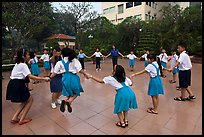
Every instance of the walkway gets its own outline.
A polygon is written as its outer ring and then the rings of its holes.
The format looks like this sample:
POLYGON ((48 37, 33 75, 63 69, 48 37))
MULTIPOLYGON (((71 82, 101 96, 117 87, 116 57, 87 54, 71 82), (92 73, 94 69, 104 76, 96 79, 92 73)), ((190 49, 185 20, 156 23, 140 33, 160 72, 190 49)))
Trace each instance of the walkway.
MULTIPOLYGON (((198 135, 202 135, 202 64, 193 64, 192 75, 192 86, 190 87, 197 97, 194 101, 178 102, 173 100, 173 97, 179 96, 180 91, 176 90, 177 83, 172 85, 168 82, 172 77, 171 73, 167 72, 167 78, 163 79, 163 83, 165 91, 164 95, 159 96, 159 106, 158 115, 151 114, 146 112, 146 109, 152 105, 151 98, 147 95, 147 91, 149 79, 149 75, 145 74, 135 77, 133 81, 134 85, 132 87, 136 95, 138 103, 138 109, 129 111, 129 126, 123 129, 114 125, 118 119, 116 115, 113 114, 113 105, 115 92, 111 86, 97 83, 94 81, 85 79, 82 74, 80 76, 83 88, 86 91, 72 103, 73 112, 69 114, 66 110, 64 114, 60 112, 59 107, 56 109, 51 109, 50 103, 51 99, 51 95, 49 89, 49 83, 43 82, 37 85, 33 85, 34 89, 31 93, 34 99, 31 109, 28 114, 28 117, 33 118, 32 122, 20 126, 17 124, 12 124, 9 122, 14 112, 18 105, 5 100, 5 94, 7 85, 9 80, 10 72, 3 72, 2 89, 2 134, 5 135, 68 135, 77 135, 81 134, 86 135, 110 135, 114 134, 121 135, 161 135, 165 134, 172 135, 191 134, 198 135)), ((112 64, 110 59, 106 59, 102 64, 102 69, 99 73, 95 71, 95 65, 90 62, 86 62, 85 65, 87 72, 92 74, 100 78, 111 74, 112 64)), ((125 68, 128 77, 131 73, 128 64, 128 59, 120 59, 118 64, 122 64, 125 68)), ((138 71, 143 69, 144 63, 140 61, 136 61, 136 66, 134 72, 138 71)))

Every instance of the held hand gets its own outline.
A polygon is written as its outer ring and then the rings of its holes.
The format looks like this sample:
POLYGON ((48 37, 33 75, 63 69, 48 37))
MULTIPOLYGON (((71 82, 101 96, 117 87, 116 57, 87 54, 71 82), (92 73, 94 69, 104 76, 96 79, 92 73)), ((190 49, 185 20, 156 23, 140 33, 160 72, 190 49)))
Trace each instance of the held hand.
POLYGON ((50 81, 50 78, 49 77, 45 77, 44 79, 46 82, 50 81))
POLYGON ((172 72, 173 69, 171 68, 167 70, 170 72, 172 72))
POLYGON ((88 73, 84 73, 85 78, 88 79, 89 79, 89 74, 88 73))

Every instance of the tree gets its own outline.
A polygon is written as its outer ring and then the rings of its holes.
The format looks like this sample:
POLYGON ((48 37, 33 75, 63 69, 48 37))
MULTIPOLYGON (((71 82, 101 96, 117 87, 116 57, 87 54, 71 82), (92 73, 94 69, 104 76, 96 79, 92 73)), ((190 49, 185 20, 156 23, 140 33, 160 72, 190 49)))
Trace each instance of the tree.
MULTIPOLYGON (((69 21, 70 19, 70 24, 73 28, 74 32, 74 36, 75 35, 77 39, 78 37, 78 34, 82 32, 82 28, 84 28, 90 20, 91 20, 97 17, 97 12, 95 11, 90 11, 94 8, 93 7, 90 2, 85 2, 73 3, 73 1, 71 6, 65 6, 61 5, 62 10, 56 10, 57 12, 66 13, 63 15, 68 16, 70 16, 70 13, 73 17, 72 19, 68 18, 69 21)), ((78 38, 76 42, 76 46, 79 41, 78 40, 78 38)))
MULTIPOLYGON (((49 26, 49 23, 53 20, 52 15, 53 11, 50 3, 48 2, 3 2, 2 5, 2 24, 3 30, 6 30, 8 41, 9 39, 11 47, 13 50, 11 51, 14 51, 19 48, 24 46, 25 42, 30 39, 37 37, 42 31, 46 26, 49 26)), ((15 51, 11 55, 11 59, 15 55, 15 51)))

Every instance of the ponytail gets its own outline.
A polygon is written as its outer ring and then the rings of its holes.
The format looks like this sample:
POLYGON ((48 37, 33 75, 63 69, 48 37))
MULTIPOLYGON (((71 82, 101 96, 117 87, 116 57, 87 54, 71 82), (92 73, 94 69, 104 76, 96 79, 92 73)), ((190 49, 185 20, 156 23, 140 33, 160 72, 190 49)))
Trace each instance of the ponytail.
POLYGON ((159 66, 161 76, 163 77, 163 74, 161 62, 159 57, 156 57, 157 62, 159 66))

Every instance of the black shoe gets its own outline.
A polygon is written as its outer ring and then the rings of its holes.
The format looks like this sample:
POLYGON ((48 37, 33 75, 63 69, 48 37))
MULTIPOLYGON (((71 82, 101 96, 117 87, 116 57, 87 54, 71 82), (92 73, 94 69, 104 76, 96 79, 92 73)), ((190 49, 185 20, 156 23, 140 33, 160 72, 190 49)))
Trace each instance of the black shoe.
POLYGON ((60 111, 63 112, 65 111, 65 100, 62 100, 60 107, 60 111))
POLYGON ((70 102, 66 102, 68 112, 71 113, 72 112, 72 108, 70 104, 68 103, 70 102))
POLYGON ((194 96, 190 96, 185 99, 187 100, 195 99, 197 98, 193 95, 194 96))

